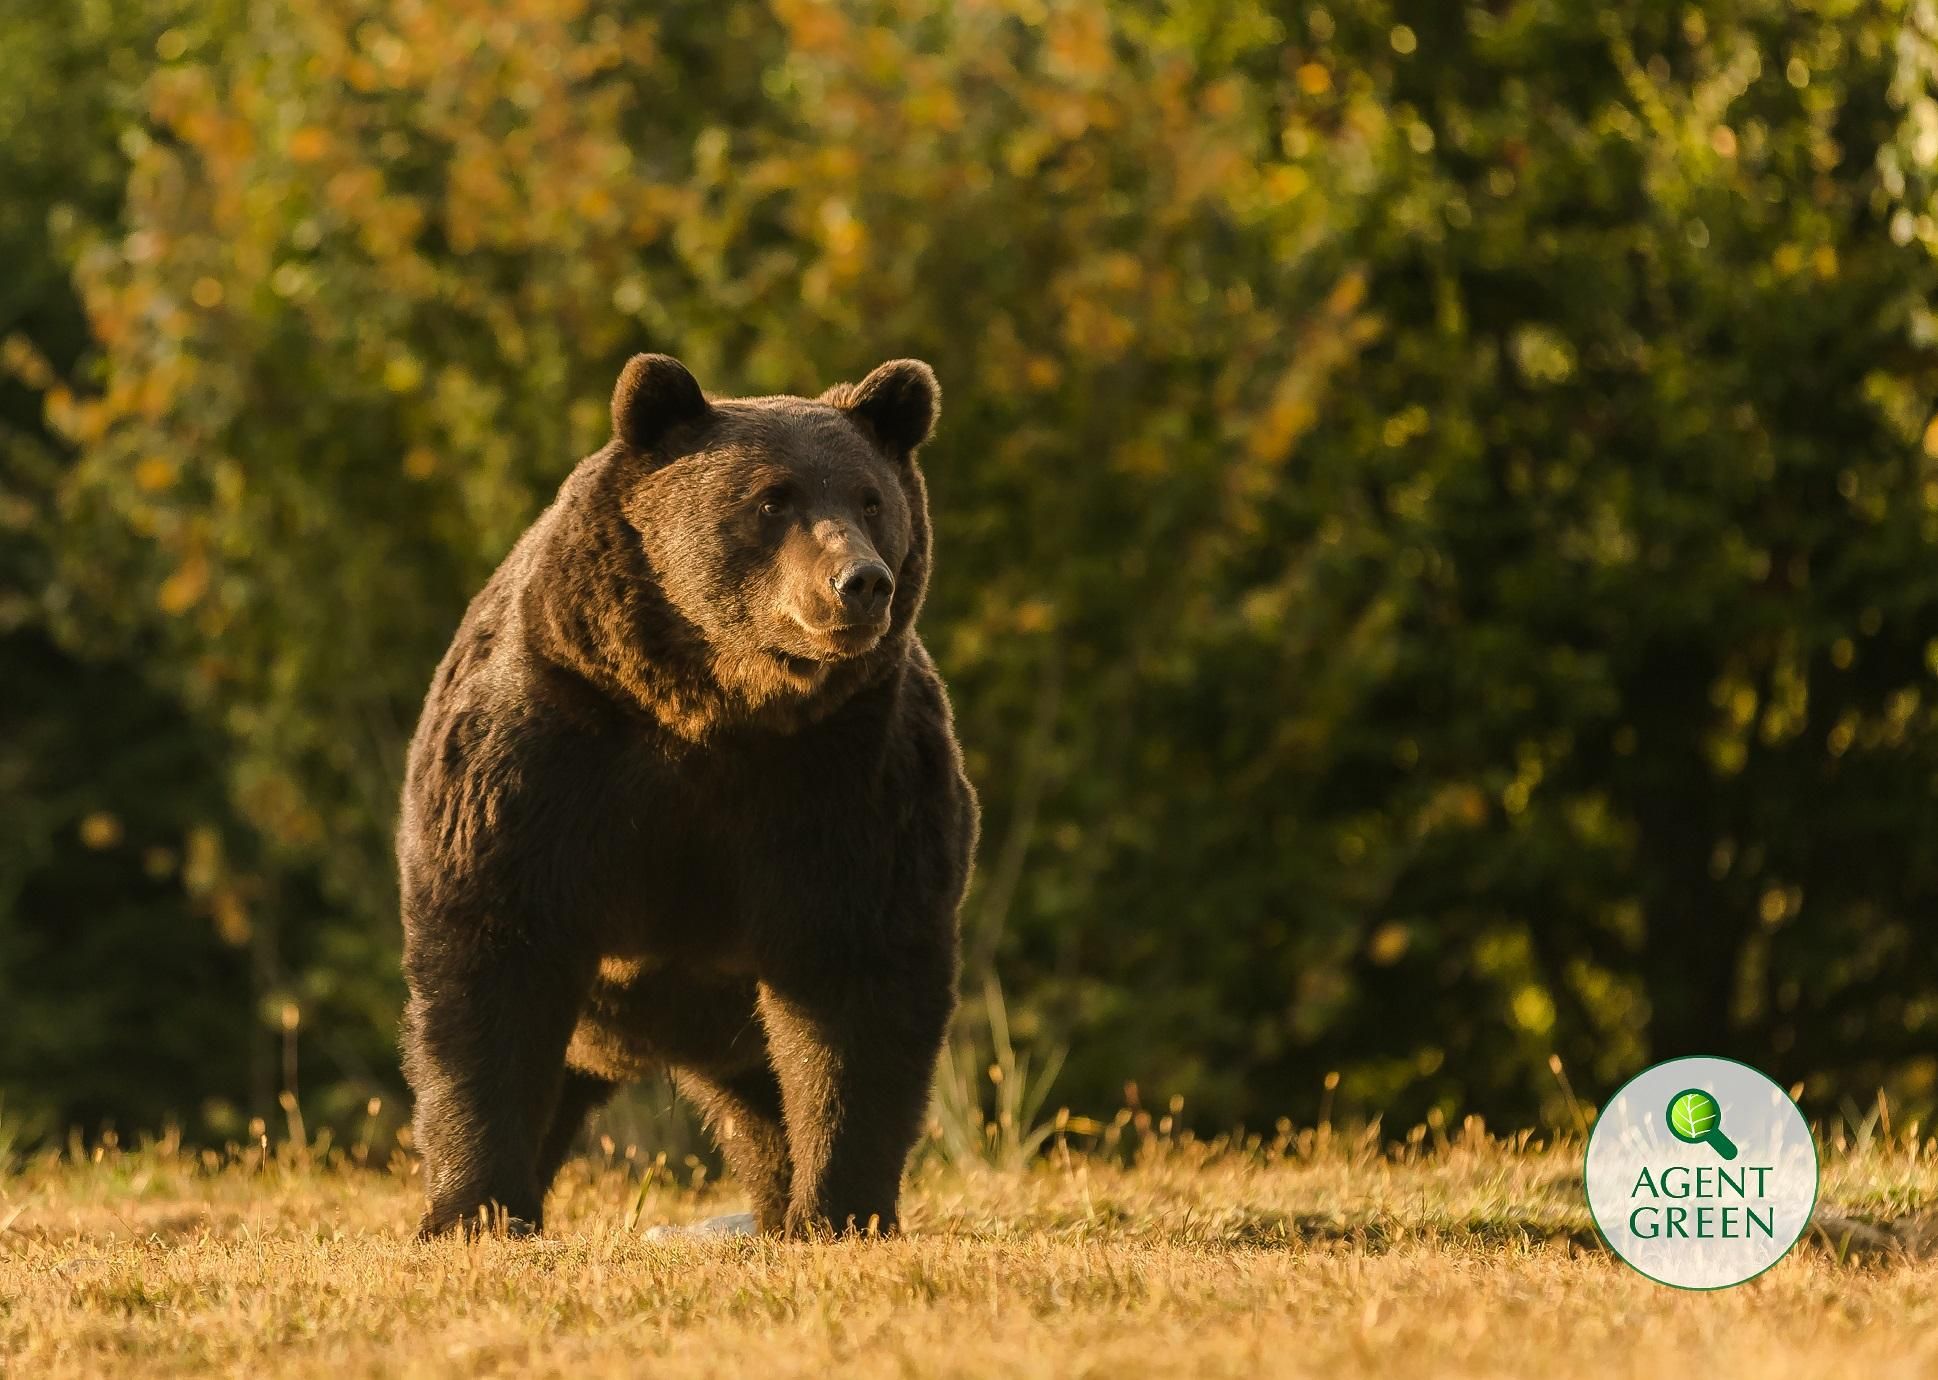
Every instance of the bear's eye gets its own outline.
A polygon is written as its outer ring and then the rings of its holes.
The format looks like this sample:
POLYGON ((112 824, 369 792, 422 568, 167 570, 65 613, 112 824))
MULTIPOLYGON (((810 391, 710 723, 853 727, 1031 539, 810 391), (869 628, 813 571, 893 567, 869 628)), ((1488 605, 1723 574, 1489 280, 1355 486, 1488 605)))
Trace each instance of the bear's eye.
POLYGON ((881 510, 881 502, 879 497, 871 492, 864 496, 863 507, 864 516, 873 517, 878 516, 881 510))
POLYGON ((788 496, 783 490, 770 490, 762 499, 759 505, 760 514, 767 516, 776 516, 785 511, 788 505, 788 496))

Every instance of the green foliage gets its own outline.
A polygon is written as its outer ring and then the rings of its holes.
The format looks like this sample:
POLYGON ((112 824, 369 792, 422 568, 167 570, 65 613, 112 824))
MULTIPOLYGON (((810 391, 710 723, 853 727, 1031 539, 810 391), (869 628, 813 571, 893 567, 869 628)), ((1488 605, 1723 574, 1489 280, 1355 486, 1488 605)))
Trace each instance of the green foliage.
MULTIPOLYGON (((0 195, 0 227, 54 222, 93 341, 83 364, 28 321, 6 355, 73 457, 34 452, 59 521, 27 583, 75 669, 187 716, 166 737, 220 767, 227 800, 170 804, 162 828, 204 840, 196 913, 248 954, 248 1028, 294 1004, 344 1108, 387 1083, 397 986, 388 837, 402 751, 424 684, 465 602, 575 459, 601 442, 610 380, 633 349, 677 352, 717 392, 817 389, 896 353, 929 357, 944 380, 945 420, 929 458, 941 557, 924 629, 950 681, 987 815, 981 872, 965 916, 972 984, 1001 970, 1018 1039, 1070 1045, 1057 1096, 1098 1108, 1131 1076, 1217 1121, 1309 1113, 1333 1069, 1343 1110, 1558 1115, 1548 1055, 1605 1089, 1652 1054, 1735 1053, 1824 1098, 1886 1082, 1915 1105, 1938 1088, 1938 954, 1918 937, 1938 896, 1938 687, 1938 468, 1932 199, 1938 168, 1931 15, 1869 0, 1711 4, 1102 5, 1099 0, 668 5, 649 18, 575 0, 301 0, 181 14, 142 41, 140 77, 17 74, 42 103, 77 89, 104 114, 66 130, 80 150, 111 149, 112 197, 87 156, 0 195)), ((127 901, 89 931, 109 954, 165 901, 127 901)), ((25 911, 0 921, 0 985, 25 911)), ((206 1090, 172 1074, 157 1084, 186 1107, 206 1090)))
MULTIPOLYGON (((0 4, 0 314, 0 817, 0 1080, 8 1138, 59 1133, 70 1123, 157 1126, 172 1115, 201 1116, 205 1103, 239 1105, 250 1093, 251 962, 211 924, 218 895, 207 865, 236 826, 220 767, 222 740, 149 683, 137 643, 56 638, 66 596, 51 575, 61 554, 60 511, 68 459, 42 422, 42 391, 88 349, 89 328, 49 228, 116 216, 127 171, 120 133, 134 119, 168 8, 99 0, 50 8, 7 0, 0 4)), ((257 1082, 273 1093, 266 1066, 257 1082)))
POLYGON ((1363 52, 1405 18, 1426 63, 1396 58, 1389 91, 1429 126, 1432 148, 1376 278, 1393 348, 1369 364, 1306 455, 1335 444, 1374 497, 1359 531, 1386 560, 1361 586, 1392 609, 1389 677, 1356 707, 1365 744, 1352 785, 1374 802, 1359 863, 1399 936, 1360 993, 1436 991, 1448 999, 1367 1002, 1326 1033, 1342 1062, 1377 1040, 1443 1053, 1461 1080, 1516 1065, 1538 1085, 1536 1051, 1550 1046, 1604 1088, 1648 1054, 1735 1053, 1822 1091, 1905 1073, 1929 1091, 1934 951, 1920 939, 1938 879, 1918 840, 1938 826, 1932 697, 1938 438, 1925 431, 1935 387, 1929 254, 1887 232, 1897 213, 1880 162, 1895 153, 1903 112, 1886 100, 1899 59, 1897 14, 1883 5, 1745 6, 1361 10, 1363 52), (1425 430, 1394 429, 1411 397, 1425 430))

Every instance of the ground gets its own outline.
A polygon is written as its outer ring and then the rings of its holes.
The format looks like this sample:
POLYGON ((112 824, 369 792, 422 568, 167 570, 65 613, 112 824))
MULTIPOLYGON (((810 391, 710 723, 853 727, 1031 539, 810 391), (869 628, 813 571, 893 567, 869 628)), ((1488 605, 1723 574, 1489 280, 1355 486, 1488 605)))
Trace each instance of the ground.
POLYGON ((1827 1149, 1819 1228, 1767 1275, 1734 1290, 1697 1294, 1655 1286, 1597 1245, 1579 1194, 1580 1147, 1469 1135, 1381 1151, 1376 1139, 1306 1135, 1239 1147, 1153 1137, 1134 1155, 1053 1150, 1031 1169, 950 1166, 932 1155, 911 1181, 904 1238, 890 1242, 646 1241, 648 1226, 737 1208, 733 1191, 658 1172, 642 1178, 623 1154, 596 1156, 568 1168, 541 1241, 414 1242, 419 1190, 399 1155, 390 1170, 358 1168, 351 1156, 282 1151, 196 1156, 170 1146, 28 1159, 0 1178, 0 1374, 38 1377, 231 1373, 349 1376, 552 1375, 964 1376, 1227 1375, 1683 1376, 1825 1377, 1938 1374, 1938 1144, 1911 1137, 1827 1149))

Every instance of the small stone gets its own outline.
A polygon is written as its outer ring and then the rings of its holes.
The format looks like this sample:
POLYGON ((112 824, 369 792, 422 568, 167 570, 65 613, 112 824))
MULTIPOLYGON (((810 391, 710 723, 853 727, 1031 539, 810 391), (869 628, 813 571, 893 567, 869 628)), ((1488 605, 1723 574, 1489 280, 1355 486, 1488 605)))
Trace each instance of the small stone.
POLYGON ((683 1239, 718 1239, 751 1236, 757 1233, 756 1219, 752 1213, 735 1213, 717 1216, 688 1225, 664 1224, 649 1229, 644 1235, 644 1240, 660 1244, 683 1239))

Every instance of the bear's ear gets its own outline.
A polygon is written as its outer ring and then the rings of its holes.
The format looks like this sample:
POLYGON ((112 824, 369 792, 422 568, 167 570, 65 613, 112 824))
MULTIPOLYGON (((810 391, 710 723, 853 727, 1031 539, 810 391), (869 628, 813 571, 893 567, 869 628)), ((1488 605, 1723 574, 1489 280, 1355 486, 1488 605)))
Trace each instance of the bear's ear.
POLYGON ((930 366, 916 359, 899 359, 882 364, 858 384, 837 385, 822 398, 862 422, 897 459, 905 459, 932 434, 939 412, 939 385, 930 366))
POLYGON ((614 436, 628 446, 640 450, 650 449, 675 425, 705 417, 711 408, 694 377, 679 360, 663 354, 636 354, 627 362, 618 380, 610 403, 614 436))

